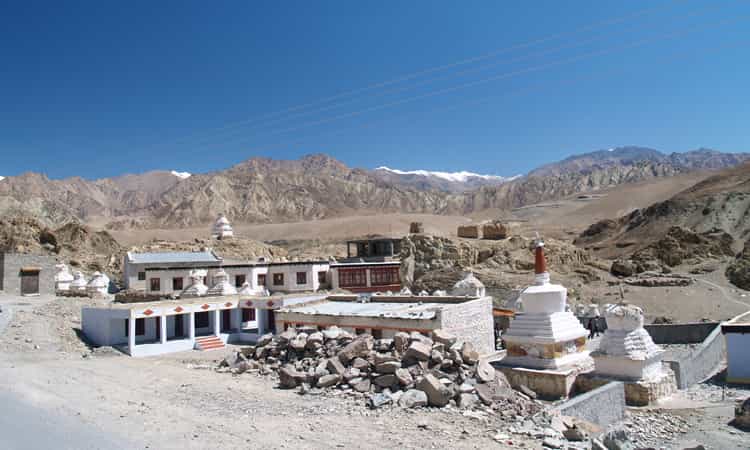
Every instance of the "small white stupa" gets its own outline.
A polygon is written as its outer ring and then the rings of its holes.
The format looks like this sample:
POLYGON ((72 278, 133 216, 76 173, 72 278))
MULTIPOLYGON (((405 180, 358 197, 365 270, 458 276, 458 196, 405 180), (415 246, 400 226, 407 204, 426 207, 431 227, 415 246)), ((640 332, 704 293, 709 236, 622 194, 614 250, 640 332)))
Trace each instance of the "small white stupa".
POLYGON ((238 293, 236 288, 229 282, 229 276, 222 268, 214 274, 213 279, 215 280, 215 284, 207 291, 207 296, 222 296, 235 295, 238 293))
POLYGON ((662 364, 663 349, 656 345, 643 326, 644 320, 642 308, 633 305, 621 303, 607 306, 604 313, 607 323, 607 328, 598 350, 592 353, 595 363, 595 375, 625 381, 626 400, 632 405, 643 406, 672 393, 676 390, 674 374, 662 364))
POLYGON ((74 277, 73 281, 70 283, 69 288, 70 291, 75 292, 85 293, 88 283, 84 275, 81 271, 75 271, 73 275, 74 277))
POLYGON ((73 275, 69 271, 69 269, 67 265, 63 263, 56 265, 56 272, 54 277, 55 287, 56 292, 65 292, 69 291, 71 283, 74 279, 73 275))
POLYGON ((207 276, 207 271, 202 269, 194 269, 196 270, 191 270, 189 276, 191 284, 180 294, 180 298, 187 298, 200 297, 205 296, 209 288, 204 284, 203 279, 207 276))
POLYGON ((462 280, 459 280, 453 287, 450 295, 459 296, 480 297, 484 297, 486 292, 485 286, 483 284, 479 279, 475 277, 473 273, 469 271, 462 280))
POLYGON ((230 223, 223 213, 218 216, 216 221, 213 226, 212 233, 212 237, 215 239, 222 239, 233 236, 233 230, 230 223))
POLYGON ((86 291, 89 296, 92 297, 102 296, 106 295, 108 291, 109 281, 103 274, 97 271, 93 275, 86 287, 86 291))
POLYGON ((249 282, 246 281, 238 292, 241 298, 242 297, 254 296, 257 295, 257 292, 253 290, 249 282))
POLYGON ((500 363, 510 370, 506 374, 513 385, 524 384, 534 390, 540 395, 548 397, 565 397, 569 395, 576 376, 593 368, 593 361, 585 348, 587 332, 572 312, 566 310, 567 289, 561 285, 551 284, 544 254, 544 242, 538 241, 535 251, 535 282, 521 293, 520 299, 523 304, 523 313, 516 316, 506 333, 502 335, 507 351, 506 357, 500 363), (550 377, 561 377, 560 383, 549 383, 550 377))

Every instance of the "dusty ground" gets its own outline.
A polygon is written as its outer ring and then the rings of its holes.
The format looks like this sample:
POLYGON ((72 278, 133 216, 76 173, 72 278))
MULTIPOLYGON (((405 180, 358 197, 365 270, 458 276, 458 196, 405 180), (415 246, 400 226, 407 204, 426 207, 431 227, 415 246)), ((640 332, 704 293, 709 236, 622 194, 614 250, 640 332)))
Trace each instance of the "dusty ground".
MULTIPOLYGON (((500 432, 506 435, 509 425, 496 414, 479 411, 466 414, 454 409, 428 409, 409 411, 397 408, 369 411, 359 399, 301 394, 276 388, 273 379, 250 374, 234 376, 212 370, 228 350, 205 353, 191 351, 162 357, 135 359, 105 348, 92 351, 77 337, 81 305, 93 303, 87 299, 18 298, 0 295, 0 398, 18 413, 0 421, 0 443, 6 443, 6 448, 36 448, 42 436, 24 437, 27 431, 17 425, 41 417, 46 419, 33 428, 54 427, 55 432, 68 431, 56 444, 56 448, 473 448, 541 448, 541 440, 510 433, 500 444, 493 438, 500 432)), ((709 448, 743 448, 745 436, 728 426, 735 398, 750 395, 750 391, 734 389, 729 391, 711 382, 681 394, 656 410, 633 409, 626 424, 650 445, 679 449, 696 442, 707 444, 709 448)))
MULTIPOLYGON (((370 411, 361 402, 343 398, 326 398, 276 389, 272 380, 248 374, 236 376, 214 372, 213 368, 226 351, 204 353, 190 352, 155 358, 135 359, 110 351, 90 351, 77 337, 74 328, 79 327, 80 306, 90 301, 77 299, 25 299, 0 296, 2 321, 12 317, 0 336, 0 393, 40 412, 70 419, 128 448, 482 448, 499 445, 494 441, 496 416, 486 414, 480 419, 464 416, 460 411, 431 409, 414 412, 399 409, 370 411)), ((513 437, 513 443, 538 448, 533 442, 513 437)))

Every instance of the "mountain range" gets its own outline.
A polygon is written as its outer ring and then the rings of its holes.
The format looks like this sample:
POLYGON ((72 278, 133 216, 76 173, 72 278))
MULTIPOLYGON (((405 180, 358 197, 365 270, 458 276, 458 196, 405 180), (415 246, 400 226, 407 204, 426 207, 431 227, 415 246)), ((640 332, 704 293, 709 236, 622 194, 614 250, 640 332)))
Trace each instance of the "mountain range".
POLYGON ((296 160, 276 160, 268 158, 251 158, 227 169, 209 173, 195 174, 171 171, 157 171, 90 181, 79 177, 51 180, 42 174, 30 172, 0 180, 0 213, 30 215, 50 225, 58 225, 73 221, 107 224, 111 228, 150 227, 184 227, 209 223, 220 213, 225 213, 232 221, 244 223, 262 223, 306 220, 358 214, 365 212, 397 212, 443 214, 467 214, 491 208, 504 210, 590 192, 622 184, 675 175, 691 171, 722 169, 750 160, 750 153, 725 153, 706 149, 668 154, 641 147, 623 147, 577 155, 536 169, 523 176, 507 178, 463 172, 405 171, 383 167, 373 170, 352 168, 325 154, 308 155, 296 160))

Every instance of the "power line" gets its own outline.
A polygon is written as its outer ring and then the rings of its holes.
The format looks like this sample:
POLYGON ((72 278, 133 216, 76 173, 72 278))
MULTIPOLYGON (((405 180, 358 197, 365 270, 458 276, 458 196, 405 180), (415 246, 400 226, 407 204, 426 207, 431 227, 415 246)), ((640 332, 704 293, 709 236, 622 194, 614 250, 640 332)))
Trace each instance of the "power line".
MULTIPOLYGON (((433 97, 507 78, 538 71, 561 65, 568 64, 593 57, 606 55, 621 50, 641 46, 655 41, 669 39, 694 32, 694 28, 708 28, 744 19, 745 15, 713 22, 706 25, 699 27, 694 24, 679 30, 666 33, 661 33, 648 38, 604 49, 550 62, 543 64, 500 74, 493 76, 448 87, 366 108, 304 123, 300 125, 274 131, 267 133, 272 135, 286 133, 343 119, 359 116, 363 114, 380 110, 427 98, 433 97)), ((227 143, 235 143, 247 141, 251 137, 227 143)))
POLYGON ((263 121, 283 114, 300 110, 335 100, 388 86, 406 81, 425 75, 466 65, 493 58, 499 55, 545 43, 562 37, 580 34, 589 30, 605 26, 610 26, 627 20, 645 15, 664 9, 671 8, 674 3, 681 3, 687 0, 670 0, 665 4, 646 8, 613 18, 588 24, 570 31, 553 34, 545 37, 503 48, 481 55, 457 61, 452 63, 436 66, 407 74, 399 77, 376 83, 363 87, 343 92, 311 102, 297 105, 254 118, 231 123, 209 130, 204 133, 195 134, 160 144, 156 144, 148 147, 173 144, 198 137, 202 134, 219 132, 263 121))

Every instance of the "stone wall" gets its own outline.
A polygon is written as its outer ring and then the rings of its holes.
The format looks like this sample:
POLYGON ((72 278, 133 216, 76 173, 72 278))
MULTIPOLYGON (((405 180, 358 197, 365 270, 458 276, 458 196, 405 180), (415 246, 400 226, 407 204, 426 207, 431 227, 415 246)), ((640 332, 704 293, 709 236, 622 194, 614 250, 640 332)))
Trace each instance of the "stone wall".
POLYGON ((480 227, 477 225, 464 225, 462 226, 458 226, 457 231, 457 236, 463 238, 475 238, 473 239, 479 238, 480 232, 480 227))
POLYGON ((562 415, 573 416, 596 424, 605 427, 623 420, 625 416, 626 406, 624 384, 621 382, 613 381, 586 393, 575 397, 555 407, 562 415))
POLYGON ((56 259, 53 256, 6 253, 0 253, 0 289, 9 294, 16 295, 21 295, 21 279, 20 272, 22 267, 39 267, 41 270, 39 274, 39 293, 43 295, 51 295, 55 293, 54 279, 56 259))
POLYGON ((651 336, 654 342, 659 345, 680 344, 687 344, 702 343, 715 329, 719 324, 719 322, 701 322, 697 323, 673 324, 659 324, 643 325, 651 336))
POLYGON ((443 308, 440 312, 440 327, 456 336, 459 341, 470 342, 482 356, 495 351, 494 325, 492 313, 492 297, 484 297, 479 299, 473 300, 443 308))

